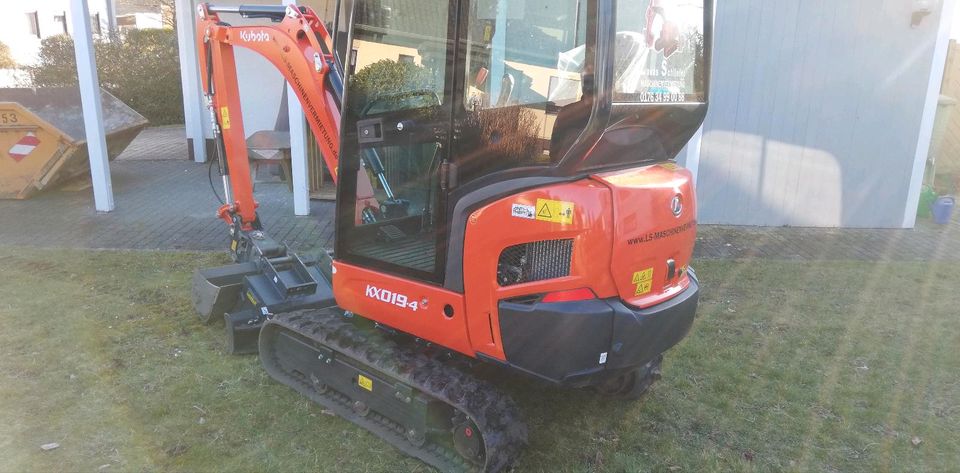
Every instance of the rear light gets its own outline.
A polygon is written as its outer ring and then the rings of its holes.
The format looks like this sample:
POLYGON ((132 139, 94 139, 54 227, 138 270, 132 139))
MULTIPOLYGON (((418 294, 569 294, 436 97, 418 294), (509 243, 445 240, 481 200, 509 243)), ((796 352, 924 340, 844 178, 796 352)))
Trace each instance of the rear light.
POLYGON ((595 299, 596 296, 592 290, 588 288, 581 288, 579 289, 553 292, 545 295, 542 300, 543 303, 572 302, 595 299))

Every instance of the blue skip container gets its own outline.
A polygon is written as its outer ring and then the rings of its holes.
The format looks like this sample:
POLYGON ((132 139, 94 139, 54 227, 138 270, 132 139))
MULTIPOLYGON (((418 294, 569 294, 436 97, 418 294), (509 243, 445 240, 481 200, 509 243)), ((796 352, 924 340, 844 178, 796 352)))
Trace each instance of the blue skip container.
POLYGON ((956 201, 955 197, 949 196, 941 196, 934 201, 931 206, 932 215, 935 223, 942 225, 949 224, 951 220, 953 211, 956 205, 956 201))

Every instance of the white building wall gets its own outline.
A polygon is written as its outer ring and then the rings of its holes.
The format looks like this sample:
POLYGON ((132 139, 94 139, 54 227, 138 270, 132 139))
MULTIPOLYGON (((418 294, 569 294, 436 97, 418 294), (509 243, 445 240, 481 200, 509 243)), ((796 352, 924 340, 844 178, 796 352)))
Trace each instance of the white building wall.
POLYGON ((164 28, 163 19, 161 13, 131 13, 133 14, 118 15, 118 24, 120 30, 135 29, 159 29, 164 28))
POLYGON ((930 2, 933 11, 915 26, 910 23, 918 2, 910 0, 821 0, 787 1, 755 0, 728 1, 718 0, 710 110, 704 129, 698 176, 701 222, 740 225, 842 227, 909 227, 903 216, 916 208, 916 190, 911 186, 922 129, 921 125, 932 75, 944 0, 930 2))
MULTIPOLYGON (((13 59, 22 65, 32 65, 36 63, 41 41, 44 38, 64 33, 71 34, 70 17, 71 11, 70 0, 35 0, 25 1, 3 0, 0 9, 0 41, 10 47, 13 59), (36 13, 39 29, 39 37, 32 32, 29 15, 36 13), (64 15, 65 21, 61 22, 56 17, 64 15)), ((89 11, 92 18, 99 14, 99 30, 106 34, 109 28, 108 0, 88 0, 89 11)), ((93 26, 93 33, 97 34, 97 27, 93 26)))

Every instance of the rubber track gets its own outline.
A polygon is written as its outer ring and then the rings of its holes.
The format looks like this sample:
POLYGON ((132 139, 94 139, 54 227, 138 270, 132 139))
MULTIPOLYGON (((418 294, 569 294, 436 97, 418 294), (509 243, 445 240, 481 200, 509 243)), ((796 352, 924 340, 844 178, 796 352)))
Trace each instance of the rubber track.
POLYGON ((444 472, 498 472, 513 464, 527 440, 527 430, 513 401, 490 384, 428 355, 412 346, 399 345, 380 334, 361 330, 337 312, 323 309, 299 311, 276 315, 265 323, 260 340, 260 355, 265 368, 271 376, 348 420, 374 433, 402 451, 444 472), (282 370, 270 345, 278 335, 268 336, 278 329, 292 332, 335 351, 445 403, 466 414, 480 430, 485 446, 485 463, 481 470, 478 465, 467 463, 453 448, 428 441, 423 447, 417 447, 405 438, 403 427, 373 411, 365 417, 355 414, 348 397, 332 389, 323 394, 318 392, 311 381, 299 375, 282 370))

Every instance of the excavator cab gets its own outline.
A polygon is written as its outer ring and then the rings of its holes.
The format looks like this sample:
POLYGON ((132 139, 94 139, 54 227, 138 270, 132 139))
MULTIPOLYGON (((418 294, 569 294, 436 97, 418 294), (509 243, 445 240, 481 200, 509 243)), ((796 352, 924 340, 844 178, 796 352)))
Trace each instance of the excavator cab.
POLYGON ((667 161, 675 157, 702 122, 706 109, 710 7, 701 0, 528 0, 522 1, 360 0, 355 3, 347 36, 346 85, 341 142, 337 258, 362 266, 434 284, 443 284, 463 261, 452 238, 466 215, 457 205, 476 198, 480 194, 508 194, 553 182, 573 181, 591 174, 667 161))

